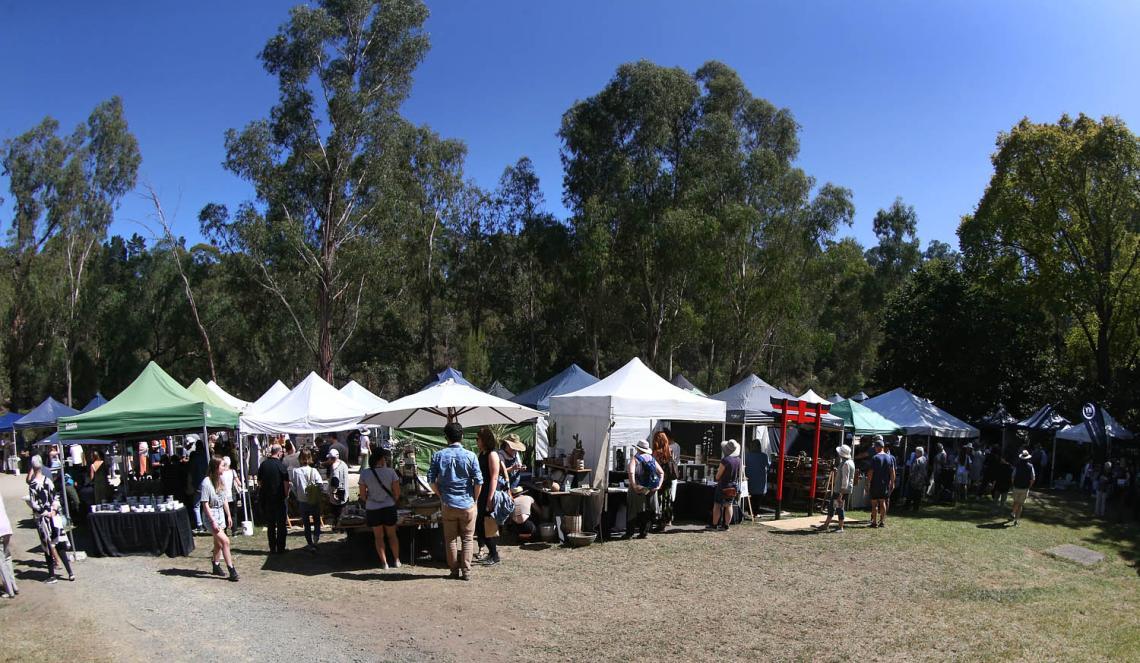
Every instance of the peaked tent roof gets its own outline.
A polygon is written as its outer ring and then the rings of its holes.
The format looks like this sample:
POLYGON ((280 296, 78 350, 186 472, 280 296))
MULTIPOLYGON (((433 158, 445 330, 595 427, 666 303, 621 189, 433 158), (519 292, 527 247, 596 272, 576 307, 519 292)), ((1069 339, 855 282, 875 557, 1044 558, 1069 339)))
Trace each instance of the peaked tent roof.
POLYGON ((674 376, 670 383, 680 388, 700 396, 708 396, 705 392, 694 385, 682 374, 680 373, 674 376))
POLYGON ((212 380, 205 385, 218 396, 229 406, 241 412, 252 404, 248 401, 245 401, 232 395, 226 391, 214 381, 212 380))
POLYGON ((98 391, 93 398, 80 410, 81 413, 85 413, 90 411, 107 403, 107 399, 98 391))
POLYGON ((1046 404, 1040 408, 1024 420, 1017 422, 1016 427, 1028 430, 1042 430, 1047 431, 1058 430, 1070 424, 1070 422, 1058 412, 1053 404, 1046 404))
POLYGON ((88 412, 60 418, 58 424, 61 439, 77 439, 121 437, 139 433, 167 431, 198 430, 202 428, 236 428, 239 414, 231 408, 213 405, 196 396, 180 385, 155 363, 151 361, 131 384, 107 403, 88 412))
MULTIPOLYGON (((1083 422, 1063 427, 1056 435, 1057 439, 1073 441, 1083 444, 1087 444, 1091 442, 1087 425, 1083 422)), ((1108 411, 1102 408, 1106 433, 1109 437, 1120 440, 1130 440, 1134 438, 1134 434, 1121 425, 1112 417, 1108 411)))
POLYGON ((357 381, 353 380, 342 387, 339 391, 364 408, 366 412, 370 413, 379 411, 388 404, 388 401, 380 397, 361 385, 357 381))
POLYGON ((15 412, 9 412, 3 415, 0 415, 0 434, 6 431, 10 432, 13 427, 14 422, 25 416, 23 413, 15 412))
POLYGON ((267 409, 241 416, 241 428, 244 433, 275 433, 306 434, 339 431, 356 428, 361 418, 368 414, 363 406, 337 390, 312 371, 307 377, 285 396, 267 409))
POLYGON ((581 368, 576 363, 571 365, 546 381, 508 399, 516 403, 539 410, 550 411, 550 397, 571 393, 597 383, 599 379, 581 368))
POLYGON ((40 428, 53 428, 57 425, 57 421, 60 417, 78 414, 78 411, 64 404, 49 396, 42 402, 28 413, 14 422, 13 427, 17 429, 40 428))
POLYGON ((58 431, 34 443, 33 446, 50 446, 58 444, 99 446, 113 444, 114 440, 90 439, 74 439, 65 441, 61 440, 58 431))
POLYGON ((830 413, 844 420, 844 429, 853 432, 858 435, 866 435, 879 434, 883 435, 898 434, 903 432, 903 428, 870 408, 851 400, 844 400, 831 406, 830 413))
POLYGON ((497 380, 487 388, 486 393, 509 401, 515 394, 509 390, 497 380))
POLYGON ((810 389, 799 397, 800 400, 806 401, 811 403, 832 404, 832 401, 825 399, 817 394, 814 390, 810 389))
POLYGON ((849 399, 862 403, 870 398, 865 392, 861 390, 849 399))
POLYGON ((969 438, 978 437, 979 433, 978 429, 942 410, 927 399, 920 398, 901 387, 864 401, 863 405, 877 412, 905 429, 908 435, 927 435, 951 438, 969 438))
POLYGON ((291 391, 288 387, 278 379, 266 392, 249 406, 244 412, 245 415, 249 415, 266 410, 274 405, 287 395, 291 391))
POLYGON ((447 367, 439 373, 433 381, 424 386, 424 390, 441 383, 449 379, 453 380, 457 383, 476 389, 479 389, 464 378, 461 372, 451 367, 447 367))
POLYGON ((204 401, 213 405, 237 410, 239 409, 233 406, 211 389, 199 378, 188 386, 187 390, 204 401))
MULTIPOLYGON (((797 397, 775 388, 754 374, 750 374, 741 381, 727 389, 709 396, 713 399, 724 401, 727 406, 727 421, 734 423, 774 423, 777 419, 776 411, 772 405, 771 399, 786 399, 790 401, 800 401, 797 397)), ((832 415, 824 415, 823 427, 838 428, 842 427, 842 419, 832 415)))
POLYGON ((603 412, 611 412, 614 417, 631 417, 663 420, 721 422, 725 420, 725 406, 723 402, 694 394, 671 384, 647 367, 636 357, 608 377, 571 393, 550 397, 552 415, 581 416, 596 416, 603 412))
POLYGON ((1018 419, 1010 414, 1004 405, 999 403, 994 409, 983 417, 978 423, 979 426, 989 428, 1003 428, 1007 426, 1012 426, 1018 423, 1018 419))

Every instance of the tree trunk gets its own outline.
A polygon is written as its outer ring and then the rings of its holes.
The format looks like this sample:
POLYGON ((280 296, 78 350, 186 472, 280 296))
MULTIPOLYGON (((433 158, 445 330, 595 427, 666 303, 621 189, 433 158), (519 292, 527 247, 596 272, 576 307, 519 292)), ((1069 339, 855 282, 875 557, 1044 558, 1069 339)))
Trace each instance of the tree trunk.
POLYGON ((332 305, 330 287, 328 282, 329 270, 327 265, 322 269, 323 277, 318 284, 318 306, 319 322, 318 355, 319 375, 326 381, 331 383, 333 379, 333 367, 334 363, 332 345, 332 305))

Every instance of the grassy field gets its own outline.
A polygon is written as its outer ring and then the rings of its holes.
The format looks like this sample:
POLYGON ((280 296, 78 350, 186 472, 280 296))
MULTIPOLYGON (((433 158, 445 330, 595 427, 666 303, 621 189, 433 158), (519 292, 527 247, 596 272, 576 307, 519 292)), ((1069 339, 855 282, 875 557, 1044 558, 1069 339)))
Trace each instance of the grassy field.
MULTIPOLYGON (((178 659, 194 648, 199 659, 262 660, 267 652, 287 656, 299 631, 335 634, 318 654, 325 660, 463 661, 468 660, 795 660, 1140 661, 1140 529, 1092 519, 1085 501, 1035 495, 1020 526, 1013 529, 988 503, 927 507, 919 514, 893 513, 882 531, 855 525, 842 535, 802 531, 780 532, 750 522, 725 533, 674 531, 641 541, 616 541, 581 549, 505 546, 500 567, 475 569, 471 583, 451 582, 437 565, 405 566, 397 571, 377 572, 368 540, 323 539, 319 556, 295 550, 284 556, 266 557, 264 535, 236 540, 242 582, 235 585, 208 578, 207 540, 188 558, 93 559, 80 564, 80 583, 39 586, 30 533, 22 531, 18 571, 25 576, 26 597, 0 605, 0 631, 15 638, 0 660, 21 660, 59 654, 87 659, 105 652, 120 660, 178 659), (193 631, 152 630, 145 616, 167 614, 173 605, 186 623, 209 622, 218 637, 204 641, 193 631), (1090 568, 1050 557, 1043 551, 1067 542, 1104 552, 1107 561, 1090 568), (123 594, 124 583, 141 581, 146 592, 123 594), (51 622, 61 641, 36 637, 51 622), (92 628, 95 618, 135 628, 92 628), (242 620, 217 620, 213 614, 243 615, 242 620)), ((300 547, 299 535, 293 534, 289 548, 300 547)), ((865 521, 866 511, 850 514, 865 521)))

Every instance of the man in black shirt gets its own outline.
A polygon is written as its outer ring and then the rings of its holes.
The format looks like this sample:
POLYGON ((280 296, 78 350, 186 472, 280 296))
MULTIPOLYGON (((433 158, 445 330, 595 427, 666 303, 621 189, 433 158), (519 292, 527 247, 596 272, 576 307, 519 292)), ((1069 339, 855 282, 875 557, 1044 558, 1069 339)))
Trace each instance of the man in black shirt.
POLYGON ((266 521, 270 553, 285 553, 287 526, 287 505, 286 498, 291 489, 288 473, 281 459, 283 452, 281 445, 273 444, 270 448, 269 457, 259 465, 257 474, 259 489, 259 500, 263 517, 266 521))

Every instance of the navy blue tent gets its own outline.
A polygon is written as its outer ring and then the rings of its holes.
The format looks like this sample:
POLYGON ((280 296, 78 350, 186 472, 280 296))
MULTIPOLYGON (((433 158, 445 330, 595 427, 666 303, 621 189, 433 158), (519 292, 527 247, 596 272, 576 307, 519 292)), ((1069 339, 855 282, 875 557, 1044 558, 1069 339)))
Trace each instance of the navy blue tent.
POLYGON ((15 422, 24 416, 24 414, 17 412, 10 412, 0 416, 0 433, 11 430, 15 422))
POLYGON ((1017 428, 1029 430, 1050 431, 1058 430, 1070 424, 1070 422, 1056 411, 1055 405, 1047 404, 1039 409, 1027 418, 1021 421, 1016 424, 1017 428))
POLYGON ((986 415, 977 423, 978 427, 995 429, 999 429, 1014 425, 1018 423, 1017 418, 1011 415, 1003 404, 999 403, 995 409, 986 415))
POLYGON ((465 379, 461 372, 453 368, 449 367, 438 373, 436 379, 424 386, 424 389, 430 388, 447 380, 452 379, 457 383, 473 388, 480 391, 477 387, 465 379))
MULTIPOLYGON (((738 383, 709 397, 726 403, 726 419, 728 423, 743 424, 774 424, 777 419, 776 411, 772 404, 772 399, 786 399, 793 402, 799 402, 799 398, 775 388, 758 377, 753 373, 738 383)), ((825 413, 822 423, 823 428, 843 429, 843 419, 825 413)))
POLYGON ((550 397, 571 393, 597 383, 599 379, 581 368, 576 364, 571 364, 569 367, 542 383, 515 396, 508 400, 524 406, 543 411, 550 411, 550 397))
POLYGON ((22 418, 13 423, 13 427, 17 429, 40 428, 54 428, 59 417, 77 415, 77 410, 61 403, 50 396, 48 398, 22 418))
POLYGON ((83 407, 80 413, 85 413, 95 409, 107 403, 108 401, 101 393, 97 392, 95 396, 83 407))

